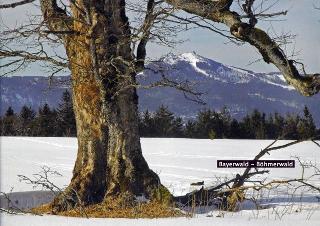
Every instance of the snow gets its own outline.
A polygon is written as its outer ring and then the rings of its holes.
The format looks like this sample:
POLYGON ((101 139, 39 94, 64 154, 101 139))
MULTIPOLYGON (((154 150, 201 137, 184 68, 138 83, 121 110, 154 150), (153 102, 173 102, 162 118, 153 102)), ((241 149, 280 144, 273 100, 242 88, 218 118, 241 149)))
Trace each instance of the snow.
POLYGON ((162 59, 164 63, 171 65, 172 65, 176 64, 178 60, 177 61, 178 56, 172 53, 167 54, 163 59, 162 59))
POLYGON ((238 84, 248 83, 252 80, 253 76, 253 75, 244 70, 232 67, 228 67, 232 70, 226 70, 226 66, 224 65, 225 66, 220 66, 217 70, 218 73, 214 78, 219 81, 226 83, 232 82, 233 83, 240 83, 238 84))
POLYGON ((255 218, 255 216, 250 217, 243 214, 242 216, 234 214, 227 217, 203 217, 187 218, 165 219, 89 219, 81 218, 83 219, 76 218, 53 216, 13 216, 3 215, 1 219, 5 226, 31 225, 33 226, 37 225, 54 226, 59 226, 63 225, 74 226, 128 226, 128 225, 135 226, 168 226, 172 225, 177 226, 190 226, 194 225, 209 226, 220 226, 233 225, 242 226, 240 225, 249 226, 266 226, 270 225, 275 226, 280 226, 307 225, 314 226, 318 225, 320 218, 313 220, 300 219, 300 214, 293 214, 283 220, 273 219, 255 218))
POLYGON ((259 76, 259 79, 262 81, 272 85, 281 87, 288 90, 294 90, 294 87, 288 84, 283 75, 279 73, 268 73, 270 74, 265 74, 261 76, 259 76))
POLYGON ((208 63, 207 60, 209 59, 206 59, 200 56, 193 52, 186 52, 188 53, 183 53, 179 55, 171 54, 173 53, 166 55, 166 56, 163 60, 163 62, 170 65, 174 65, 180 61, 184 61, 191 65, 195 71, 206 76, 211 77, 213 77, 205 70, 201 69, 198 65, 198 63, 208 63))
POLYGON ((254 78, 256 78, 260 80, 265 83, 283 88, 289 90, 294 90, 293 86, 287 84, 287 82, 282 74, 278 73, 268 73, 258 76, 253 72, 244 69, 229 65, 223 65, 226 67, 231 68, 233 72, 233 76, 237 76, 238 78, 236 81, 239 83, 247 83, 254 78))
POLYGON ((17 101, 22 101, 20 102, 24 101, 24 97, 23 99, 19 94, 16 94, 15 97, 19 100, 17 101))
POLYGON ((225 65, 228 67, 231 67, 232 69, 244 74, 252 75, 252 73, 250 73, 250 71, 244 69, 229 65, 225 65))
POLYGON ((1 102, 8 103, 9 101, 8 97, 4 95, 1 95, 1 102))
POLYGON ((278 73, 262 74, 264 75, 258 76, 254 74, 256 73, 247 70, 232 66, 226 65, 228 67, 233 69, 231 70, 238 72, 237 74, 239 77, 243 77, 245 82, 249 82, 251 80, 249 79, 257 78, 263 82, 276 86, 281 87, 288 90, 294 90, 294 87, 290 85, 288 85, 283 75, 278 73))
POLYGON ((286 80, 282 74, 277 74, 278 77, 281 81, 286 82, 286 80))
POLYGON ((248 96, 250 96, 254 98, 258 98, 260 99, 269 101, 274 102, 281 102, 284 106, 288 106, 292 108, 300 109, 302 106, 297 103, 298 102, 292 101, 287 101, 279 99, 274 98, 266 97, 259 93, 248 93, 248 96))
POLYGON ((259 79, 267 83, 272 85, 281 87, 285 89, 291 90, 295 90, 296 89, 292 86, 278 83, 270 81, 270 80, 263 78, 261 78, 259 79))
MULTIPOLYGON (((11 215, 0 213, 0 225, 6 226, 27 225, 40 226, 44 225, 48 226, 65 225, 77 226, 86 225, 168 225, 182 226, 195 225, 214 225, 218 226, 233 225, 241 226, 250 225, 313 225, 318 225, 320 218, 320 210, 319 195, 309 191, 293 194, 293 192, 285 189, 278 189, 259 194, 259 204, 265 205, 265 209, 257 210, 254 202, 248 201, 241 204, 241 211, 230 213, 203 207, 196 209, 196 214, 193 218, 147 219, 90 219, 53 216, 11 215)), ((238 169, 217 168, 216 159, 252 159, 260 150, 272 142, 265 140, 211 140, 156 138, 142 138, 141 142, 144 156, 152 169, 158 173, 163 184, 168 187, 173 194, 180 195, 195 189, 190 183, 204 180, 205 186, 210 186, 217 183, 217 178, 230 177, 244 170, 238 169)), ((34 173, 41 171, 41 166, 45 165, 61 173, 63 176, 50 178, 58 187, 64 187, 69 183, 72 173, 73 166, 76 156, 77 142, 76 138, 44 138, 22 137, 1 137, 1 146, 0 165, 1 179, 0 190, 9 194, 11 199, 21 208, 31 207, 51 200, 53 195, 46 191, 42 191, 27 184, 19 182, 17 175, 23 175, 31 177, 34 173)), ((282 150, 274 151, 263 159, 291 159, 295 156, 300 156, 302 160, 316 163, 320 163, 320 148, 311 142, 305 142, 300 144, 286 148, 282 150)), ((294 178, 301 174, 301 169, 297 167, 293 169, 272 169, 266 180, 280 178, 294 178)), ((320 186, 320 180, 315 180, 311 182, 320 186)), ((3 196, 0 202, 2 206, 6 206, 3 196)), ((282 140, 279 144, 287 142, 282 140)))
POLYGON ((200 57, 193 53, 184 53, 180 55, 181 60, 183 60, 189 62, 196 71, 204 75, 209 76, 211 76, 204 70, 199 68, 197 64, 198 63, 203 62, 205 62, 201 60, 200 57))

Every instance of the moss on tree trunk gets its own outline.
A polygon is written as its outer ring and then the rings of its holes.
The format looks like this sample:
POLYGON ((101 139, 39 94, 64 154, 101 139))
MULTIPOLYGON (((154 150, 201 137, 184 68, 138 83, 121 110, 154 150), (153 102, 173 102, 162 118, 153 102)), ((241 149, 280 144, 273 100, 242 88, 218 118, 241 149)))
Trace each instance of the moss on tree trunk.
MULTIPOLYGON (((159 178, 148 166, 142 154, 138 125, 138 97, 136 93, 135 84, 136 69, 131 48, 131 35, 128 20, 125 14, 125 1, 119 0, 111 0, 103 4, 99 4, 94 1, 77 0, 77 5, 72 7, 73 22, 68 23, 68 28, 73 30, 75 35, 62 36, 68 57, 72 75, 73 103, 76 119, 78 143, 78 152, 71 182, 67 189, 54 200, 52 206, 55 211, 60 211, 72 209, 77 205, 87 205, 102 202, 110 197, 131 196, 145 196, 146 198, 171 199, 170 193, 161 184, 159 178)), ((50 7, 54 9, 55 5, 47 1, 42 1, 42 9, 44 16, 48 21, 50 29, 59 29, 64 23, 55 23, 56 16, 61 18, 61 14, 55 15, 55 18, 50 18, 51 14, 50 7)))
POLYGON ((57 197, 54 201, 54 207, 56 211, 66 210, 72 208, 77 204, 87 205, 101 202, 111 196, 120 196, 124 194, 138 196, 142 195, 148 198, 156 198, 160 199, 158 190, 163 192, 163 188, 158 177, 148 166, 142 154, 140 140, 138 124, 138 99, 135 88, 129 88, 112 98, 108 98, 102 95, 100 88, 94 78, 94 75, 89 73, 84 76, 82 71, 79 75, 79 71, 75 70, 72 74, 73 84, 73 93, 74 109, 76 117, 78 144, 78 150, 77 159, 74 167, 72 180, 66 191, 57 197))

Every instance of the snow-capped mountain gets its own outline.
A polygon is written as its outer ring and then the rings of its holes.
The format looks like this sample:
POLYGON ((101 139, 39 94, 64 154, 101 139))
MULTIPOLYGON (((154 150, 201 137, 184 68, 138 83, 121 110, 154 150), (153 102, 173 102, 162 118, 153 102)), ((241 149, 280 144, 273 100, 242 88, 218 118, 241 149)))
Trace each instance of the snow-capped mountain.
MULTIPOLYGON (((190 118, 195 117, 197 112, 202 108, 221 109, 224 105, 229 108, 233 116, 237 117, 241 117, 256 108, 267 113, 278 112, 282 114, 289 112, 301 113, 303 107, 307 104, 318 125, 320 125, 320 110, 319 106, 320 98, 320 94, 313 97, 303 97, 290 86, 285 81, 282 75, 278 73, 256 73, 251 71, 220 63, 210 59, 205 58, 194 53, 185 53, 180 55, 169 54, 158 61, 149 64, 144 72, 138 75, 138 80, 141 84, 146 85, 159 81, 165 77, 171 81, 192 84, 193 90, 203 93, 201 98, 207 104, 204 106, 190 100, 189 99, 194 97, 172 88, 168 87, 160 87, 149 89, 139 89, 138 92, 140 99, 140 110, 143 111, 147 109, 154 111, 161 104, 168 106, 171 111, 185 118, 190 118)), ((29 105, 36 109, 45 102, 56 107, 60 99, 62 91, 69 87, 70 82, 68 77, 56 77, 51 80, 49 85, 47 78, 39 76, 30 77, 4 77, 0 78, 1 86, 1 114, 11 105, 17 112, 24 104, 29 105)))
POLYGON ((248 83, 254 79, 259 79, 267 83, 285 88, 291 90, 295 89, 288 85, 285 81, 284 77, 279 73, 256 73, 252 71, 239 68, 233 66, 229 66, 215 61, 210 59, 205 58, 193 52, 194 53, 185 53, 178 55, 170 54, 162 59, 165 64, 169 65, 173 68, 179 69, 181 72, 186 63, 191 66, 194 71, 200 75, 203 75, 218 81, 226 83, 248 83))

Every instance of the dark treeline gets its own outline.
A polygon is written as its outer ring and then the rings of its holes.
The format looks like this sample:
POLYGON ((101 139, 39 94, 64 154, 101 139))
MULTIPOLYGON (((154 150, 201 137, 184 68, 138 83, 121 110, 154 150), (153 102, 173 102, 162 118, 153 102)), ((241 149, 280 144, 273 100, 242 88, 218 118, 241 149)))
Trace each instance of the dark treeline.
MULTIPOLYGON (((157 111, 152 113, 147 111, 141 113, 139 119, 140 132, 142 137, 171 137, 209 139, 221 138, 244 139, 299 139, 312 137, 319 133, 316 128, 313 118, 307 107, 304 108, 302 116, 295 114, 287 114, 285 117, 277 113, 267 115, 256 110, 239 120, 233 119, 225 106, 221 111, 203 110, 198 113, 195 119, 184 122, 181 117, 176 117, 166 106, 160 106, 157 111)), ((0 118, 1 136, 41 136, 45 137, 52 136, 76 136, 75 118, 72 105, 72 99, 70 93, 66 90, 62 96, 59 106, 55 109, 46 104, 39 108, 37 112, 27 106, 23 106, 20 113, 15 113, 11 107, 8 108, 4 116, 0 118)))
POLYGON ((72 105, 72 99, 70 94, 67 90, 63 93, 61 101, 57 109, 51 108, 48 104, 44 104, 43 106, 39 108, 37 114, 31 107, 23 106, 20 113, 16 114, 11 107, 8 108, 4 116, 0 118, 1 136, 41 136, 45 137, 54 136, 76 136, 76 129, 75 118, 72 105))
POLYGON ((246 116, 240 120, 233 119, 226 107, 219 112, 211 110, 203 110, 199 112, 195 120, 190 120, 184 123, 181 117, 175 117, 173 113, 169 111, 167 107, 161 106, 156 112, 152 113, 148 111, 143 112, 140 116, 140 132, 142 137, 179 137, 204 139, 208 138, 212 139, 219 138, 246 139, 300 139, 313 137, 320 131, 317 131, 313 118, 307 107, 304 108, 302 117, 296 114, 288 114, 284 117, 277 113, 267 115, 256 110, 246 116))

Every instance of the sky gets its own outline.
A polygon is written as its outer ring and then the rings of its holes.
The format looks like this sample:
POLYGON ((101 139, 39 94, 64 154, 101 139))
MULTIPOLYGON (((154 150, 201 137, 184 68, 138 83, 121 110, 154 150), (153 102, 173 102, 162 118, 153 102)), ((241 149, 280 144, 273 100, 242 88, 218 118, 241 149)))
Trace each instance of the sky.
MULTIPOLYGON (((296 35, 294 42, 286 47, 286 52, 289 56, 293 50, 299 55, 295 57, 305 64, 307 73, 320 73, 320 10, 315 10, 315 6, 320 6, 320 0, 280 0, 273 11, 289 10, 287 16, 279 17, 277 21, 271 21, 259 22, 256 26, 268 31, 272 35, 278 35, 289 32, 296 35)), ((248 44, 240 46, 231 43, 225 38, 211 31, 203 29, 195 29, 188 31, 179 33, 177 39, 186 40, 181 44, 179 44, 172 48, 163 47, 153 43, 148 45, 147 52, 149 58, 156 59, 170 52, 178 54, 186 52, 195 52, 200 55, 220 62, 226 64, 259 72, 263 72, 278 71, 275 67, 267 64, 262 61, 254 62, 261 58, 256 49, 248 44)), ((20 7, 13 9, 0 11, 0 18, 6 25, 11 26, 22 23, 28 15, 38 13, 37 9, 31 5, 20 7)), ((44 73, 39 66, 35 65, 25 71, 20 72, 16 75, 41 75, 44 73)), ((0 0, 1 4, 11 2, 14 0, 0 0)), ((267 4, 271 4, 277 0, 266 0, 267 4)))

